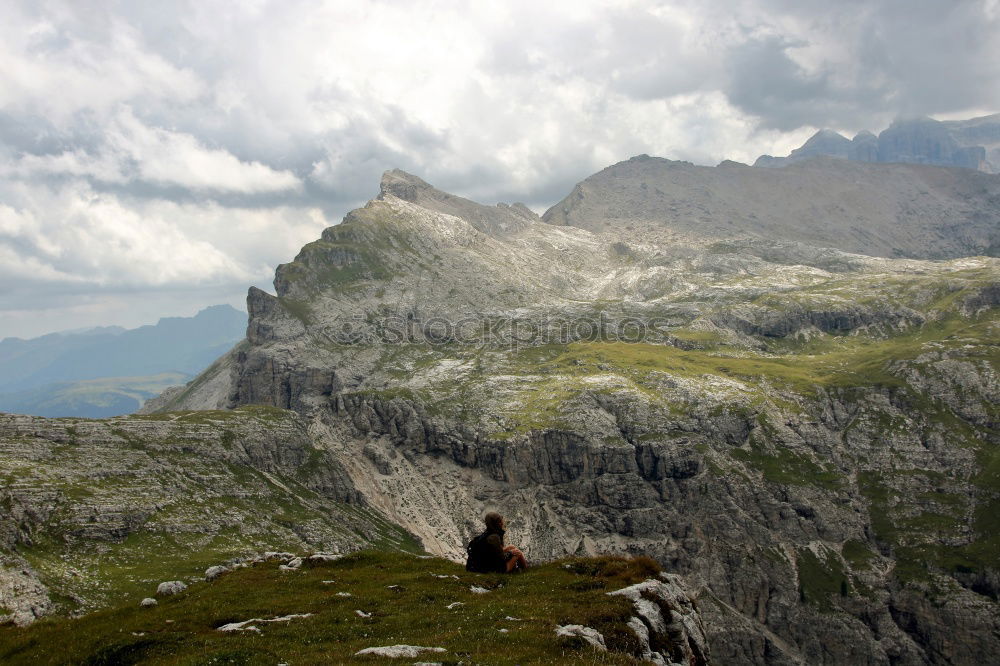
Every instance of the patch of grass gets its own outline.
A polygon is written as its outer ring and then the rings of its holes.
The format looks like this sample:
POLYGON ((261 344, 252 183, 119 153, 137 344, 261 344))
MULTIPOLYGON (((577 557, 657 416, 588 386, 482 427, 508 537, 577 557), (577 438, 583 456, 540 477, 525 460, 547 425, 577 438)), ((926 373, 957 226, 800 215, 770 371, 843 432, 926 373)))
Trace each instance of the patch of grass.
POLYGON ((857 571, 869 569, 872 561, 877 556, 863 542, 852 539, 844 543, 842 551, 843 558, 848 562, 852 569, 857 571))
POLYGON ((922 500, 935 502, 935 510, 908 514, 909 503, 899 503, 890 478, 874 472, 864 472, 858 475, 859 488, 870 501, 869 513, 872 526, 882 548, 890 550, 896 561, 895 576, 904 581, 932 581, 935 574, 965 574, 1000 570, 1000 494, 988 490, 989 462, 973 481, 983 490, 983 495, 971 516, 974 537, 967 534, 970 520, 968 504, 964 497, 943 492, 923 493, 922 500))
POLYGON ((305 326, 309 326, 312 322, 312 312, 310 304, 306 301, 279 297, 279 302, 284 309, 294 317, 301 321, 305 326))
POLYGON ((834 596, 849 596, 849 582, 840 562, 832 553, 827 553, 823 556, 817 556, 812 550, 802 549, 797 552, 797 562, 799 582, 800 599, 824 611, 829 611, 833 609, 832 600, 834 596))
POLYGON ((730 451, 732 457, 747 463, 761 472, 767 481, 780 484, 802 486, 813 486, 828 490, 838 490, 842 485, 841 475, 818 464, 806 456, 781 447, 776 447, 772 450, 766 450, 758 443, 752 441, 748 449, 735 448, 730 451))
POLYGON ((657 577, 662 570, 658 562, 651 558, 643 556, 630 557, 610 555, 587 558, 569 558, 555 563, 574 573, 591 577, 622 587, 648 579, 657 577))
POLYGON ((439 559, 366 551, 294 572, 281 572, 273 562, 235 571, 209 583, 198 583, 180 595, 162 599, 157 607, 145 609, 134 603, 74 619, 48 619, 26 628, 0 627, 0 661, 11 664, 64 663, 120 664, 287 663, 304 664, 354 663, 354 652, 371 646, 403 644, 443 647, 447 652, 427 656, 448 663, 520 664, 525 663, 634 664, 637 641, 625 624, 634 612, 627 598, 607 596, 605 586, 589 587, 587 582, 607 582, 611 590, 653 568, 649 563, 623 563, 614 557, 588 566, 579 558, 541 565, 515 576, 469 574, 459 565, 439 559), (588 646, 556 641, 555 625, 570 623, 594 627, 604 635, 610 652, 599 652, 588 646), (216 628, 226 623, 307 613, 312 616, 283 622, 255 623, 260 632, 220 632, 216 628), (491 590, 485 594, 470 593, 472 584, 491 590), (358 609, 371 616, 360 618, 358 609))

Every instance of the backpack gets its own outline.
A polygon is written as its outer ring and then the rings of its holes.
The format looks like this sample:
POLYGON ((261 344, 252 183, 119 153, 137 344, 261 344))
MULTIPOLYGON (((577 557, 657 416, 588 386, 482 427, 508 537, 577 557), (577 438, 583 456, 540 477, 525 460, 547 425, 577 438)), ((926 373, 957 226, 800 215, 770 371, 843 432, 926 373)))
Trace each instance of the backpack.
POLYGON ((487 532, 483 532, 472 539, 467 546, 467 555, 466 570, 472 572, 485 573, 489 572, 489 547, 486 540, 489 535, 487 532))

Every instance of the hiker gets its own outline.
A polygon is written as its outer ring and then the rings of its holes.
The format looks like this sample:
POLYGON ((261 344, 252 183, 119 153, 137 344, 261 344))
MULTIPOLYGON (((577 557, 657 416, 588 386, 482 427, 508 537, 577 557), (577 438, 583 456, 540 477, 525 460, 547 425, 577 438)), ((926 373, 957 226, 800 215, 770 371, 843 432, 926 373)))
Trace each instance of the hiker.
POLYGON ((506 529, 505 519, 499 513, 491 512, 484 515, 485 527, 484 532, 472 539, 467 548, 468 555, 466 569, 471 572, 488 573, 509 573, 523 571, 529 566, 522 551, 514 546, 504 546, 504 536, 506 529))

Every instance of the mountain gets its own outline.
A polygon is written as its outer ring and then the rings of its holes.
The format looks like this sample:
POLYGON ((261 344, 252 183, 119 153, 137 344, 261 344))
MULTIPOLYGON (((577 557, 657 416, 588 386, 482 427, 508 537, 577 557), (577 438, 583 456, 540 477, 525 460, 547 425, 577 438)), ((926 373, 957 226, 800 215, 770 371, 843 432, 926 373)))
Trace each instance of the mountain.
MULTIPOLYGON (((997 177, 970 170, 818 159, 771 171, 728 163, 713 169, 642 156, 596 173, 540 218, 520 204, 485 206, 447 193, 399 170, 385 173, 378 197, 350 214, 276 271, 274 295, 250 288, 248 337, 182 389, 170 391, 145 406, 161 424, 197 422, 199 437, 220 441, 208 448, 185 435, 158 434, 185 456, 250 448, 263 460, 283 459, 284 441, 248 424, 229 437, 222 416, 264 405, 290 415, 321 458, 307 469, 336 471, 332 480, 306 489, 348 499, 371 519, 404 527, 432 555, 458 560, 485 510, 501 510, 512 525, 508 536, 535 561, 610 553, 652 556, 694 594, 713 660, 727 664, 909 664, 988 663, 1000 647, 1000 546, 995 516, 1000 515, 1000 371, 997 354, 1000 260, 987 256, 997 245, 997 177)), ((10 493, 37 538, 109 505, 131 472, 127 464, 85 474, 79 490, 48 486, 49 473, 10 493), (58 519, 44 517, 53 497, 60 498, 58 519)), ((149 475, 146 488, 127 492, 166 512, 164 519, 96 520, 122 526, 110 535, 83 533, 93 552, 165 529, 177 506, 154 499, 182 477, 208 485, 222 508, 237 491, 222 471, 183 471, 189 463, 158 455, 175 472, 149 475)), ((308 497, 295 483, 297 453, 268 487, 275 507, 281 492, 308 497)), ((316 516, 276 521, 309 545, 316 516)), ((118 422, 104 426, 110 446, 141 447, 145 436, 123 437, 118 422)), ((14 460, 27 459, 20 431, 0 433, 14 460)), ((214 513, 195 512, 186 521, 218 534, 214 513)), ((267 507, 253 527, 264 541, 275 523, 267 507)), ((63 573, 62 595, 87 588, 63 573)), ((54 575, 40 563, 29 577, 41 584, 54 575)), ((207 538, 176 545, 198 553, 207 538)), ((97 567, 89 581, 115 578, 97 567)))
POLYGON ((731 163, 711 168, 642 155, 606 168, 575 186, 571 194, 544 214, 547 223, 616 234, 639 243, 654 239, 665 245, 701 246, 714 240, 744 239, 767 244, 794 243, 872 256, 939 259, 1000 254, 1000 179, 988 174, 915 165, 859 164, 824 156, 783 169, 756 169, 731 163))
POLYGON ((994 174, 1000 173, 1000 113, 968 120, 952 121, 938 121, 927 117, 897 120, 877 137, 864 130, 851 140, 830 129, 822 129, 787 157, 760 156, 754 166, 779 167, 817 156, 827 156, 862 162, 907 163, 963 167, 994 174))
POLYGON ((168 386, 186 382, 238 342, 245 335, 246 315, 227 304, 205 308, 193 317, 162 318, 157 324, 128 330, 117 327, 101 327, 71 332, 51 334, 28 340, 7 337, 0 342, 0 411, 52 416, 105 417, 134 411, 147 399, 159 394, 168 386))

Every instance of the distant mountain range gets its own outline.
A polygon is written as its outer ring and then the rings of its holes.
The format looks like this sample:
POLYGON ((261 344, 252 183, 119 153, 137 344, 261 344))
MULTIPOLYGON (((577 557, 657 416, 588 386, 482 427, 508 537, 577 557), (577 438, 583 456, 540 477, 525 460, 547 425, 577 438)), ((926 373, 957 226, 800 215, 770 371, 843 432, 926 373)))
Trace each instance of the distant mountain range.
POLYGON ((233 346, 245 333, 247 315, 226 304, 206 308, 193 317, 163 317, 158 323, 129 330, 115 326, 49 334, 34 339, 6 338, 0 341, 0 411, 54 417, 67 416, 101 418, 136 411, 146 399, 159 394, 165 387, 184 383, 233 346))
POLYGON ((862 162, 909 163, 964 167, 995 174, 1000 172, 1000 113, 966 120, 938 121, 927 117, 898 120, 877 136, 866 129, 850 139, 831 129, 822 129, 787 157, 760 156, 753 166, 779 167, 815 156, 828 156, 862 162))

